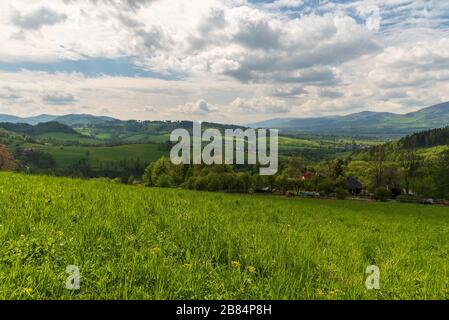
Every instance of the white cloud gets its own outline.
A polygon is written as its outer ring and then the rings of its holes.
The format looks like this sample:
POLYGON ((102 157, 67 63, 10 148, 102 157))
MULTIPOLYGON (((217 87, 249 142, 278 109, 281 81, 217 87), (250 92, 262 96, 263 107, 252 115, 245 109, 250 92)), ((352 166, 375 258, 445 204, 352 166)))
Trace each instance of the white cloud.
POLYGON ((47 91, 42 93, 42 99, 46 104, 55 105, 67 105, 75 103, 77 101, 75 97, 70 93, 55 91, 47 91))
POLYGON ((51 26, 62 22, 67 19, 67 14, 59 13, 49 8, 41 7, 31 12, 26 14, 22 14, 18 11, 13 8, 11 14, 11 21, 14 25, 24 29, 28 29, 35 30, 47 25, 51 26))
POLYGON ((204 116, 217 111, 214 107, 209 105, 206 101, 202 100, 198 100, 197 102, 193 103, 188 103, 179 107, 178 110, 182 113, 204 116))
POLYGON ((106 107, 115 116, 125 118, 143 118, 147 117, 181 119, 190 114, 213 120, 244 122, 279 114, 290 117, 353 112, 365 109, 404 112, 448 99, 449 61, 449 28, 447 24, 448 2, 442 1, 406 0, 321 1, 320 7, 309 1, 281 0, 263 4, 240 0, 193 0, 189 1, 137 0, 118 1, 110 0, 48 1, 5 0, 0 3, 0 66, 19 65, 26 69, 29 63, 53 63, 60 61, 99 58, 115 59, 125 57, 133 58, 138 68, 163 74, 168 78, 180 75, 178 81, 105 76, 90 78, 77 74, 18 71, 0 73, 0 101, 2 105, 15 106, 16 113, 64 111, 64 105, 97 113, 106 107), (379 7, 379 30, 373 27, 373 9, 379 7))
POLYGON ((289 108, 284 100, 280 100, 272 97, 263 96, 265 97, 260 97, 248 99, 236 98, 231 104, 231 109, 239 112, 253 114, 255 113, 272 114, 281 113, 285 113, 289 112, 289 108))

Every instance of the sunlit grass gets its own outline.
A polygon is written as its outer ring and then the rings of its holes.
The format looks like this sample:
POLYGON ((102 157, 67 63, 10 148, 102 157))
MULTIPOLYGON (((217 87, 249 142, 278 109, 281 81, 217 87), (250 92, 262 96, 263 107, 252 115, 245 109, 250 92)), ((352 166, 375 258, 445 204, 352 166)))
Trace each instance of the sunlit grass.
POLYGON ((124 186, 106 182, 76 180, 1 173, 0 181, 0 299, 308 299, 376 299, 449 298, 449 213, 447 208, 405 204, 316 200, 303 200, 266 196, 248 196, 124 186), (81 272, 81 291, 65 290, 67 265, 78 265, 81 272), (368 291, 365 287, 367 265, 378 265, 381 271, 381 290, 368 291))

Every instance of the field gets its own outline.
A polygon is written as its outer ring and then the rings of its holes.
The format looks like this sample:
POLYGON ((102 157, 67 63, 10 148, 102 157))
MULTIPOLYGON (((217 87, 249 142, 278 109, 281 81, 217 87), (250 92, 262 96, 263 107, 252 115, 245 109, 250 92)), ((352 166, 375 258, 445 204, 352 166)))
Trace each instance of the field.
POLYGON ((391 203, 373 203, 346 201, 288 199, 280 197, 232 195, 126 186, 100 181, 87 181, 0 173, 0 299, 311 299, 372 299, 449 298, 449 213, 447 208, 391 203), (377 265, 381 271, 381 290, 367 290, 364 285, 367 265, 377 265), (81 288, 78 292, 65 289, 67 265, 80 266, 81 288))
POLYGON ((98 143, 98 141, 94 139, 87 137, 81 136, 74 134, 63 133, 61 132, 56 133, 52 132, 53 133, 46 133, 35 136, 39 139, 54 141, 59 141, 63 142, 70 141, 77 141, 81 143, 89 143, 93 144, 98 143))
POLYGON ((169 152, 159 151, 157 144, 134 144, 106 147, 95 147, 73 146, 59 146, 30 144, 24 144, 23 147, 26 147, 38 149, 46 151, 54 157, 57 167, 67 167, 73 165, 84 158, 89 159, 91 165, 94 167, 100 162, 105 161, 118 161, 123 160, 138 159, 146 162, 155 161, 169 152))

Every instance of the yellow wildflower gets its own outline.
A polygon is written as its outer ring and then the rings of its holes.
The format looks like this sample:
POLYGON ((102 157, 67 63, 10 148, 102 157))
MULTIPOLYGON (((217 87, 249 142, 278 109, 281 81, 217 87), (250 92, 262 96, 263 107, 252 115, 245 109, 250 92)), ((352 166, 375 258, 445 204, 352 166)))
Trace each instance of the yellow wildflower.
POLYGON ((256 273, 256 268, 253 266, 249 266, 248 268, 248 272, 252 273, 256 273))
POLYGON ((238 269, 242 266, 241 265, 240 262, 236 261, 232 261, 231 264, 232 267, 238 269))
POLYGON ((161 252, 162 251, 160 247, 155 247, 151 249, 151 252, 156 255, 159 255, 161 252))
POLYGON ((26 293, 30 295, 33 291, 33 289, 31 288, 23 288, 23 292, 26 293))

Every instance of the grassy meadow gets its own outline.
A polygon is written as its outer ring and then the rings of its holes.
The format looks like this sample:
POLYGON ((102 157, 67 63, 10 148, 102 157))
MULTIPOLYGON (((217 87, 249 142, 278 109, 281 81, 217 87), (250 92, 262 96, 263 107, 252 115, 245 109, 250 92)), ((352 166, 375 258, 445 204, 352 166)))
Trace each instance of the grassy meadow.
POLYGON ((77 163, 82 159, 88 159, 91 165, 94 167, 103 161, 118 161, 123 160, 138 159, 144 162, 155 161, 169 152, 165 151, 160 151, 157 144, 131 144, 115 146, 105 147, 94 146, 90 147, 80 146, 57 146, 49 145, 25 144, 22 146, 42 150, 48 152, 55 160, 57 167, 61 168, 68 167, 77 163))
POLYGON ((4 173, 0 173, 0 299, 378 299, 449 298, 449 212, 445 207, 404 204, 346 201, 289 199, 275 196, 237 195, 125 186, 97 180, 88 181, 4 173), (81 287, 78 292, 65 289, 67 265, 78 265, 81 273, 81 287), (367 265, 376 265, 380 268, 381 290, 368 290, 364 287, 367 265))

